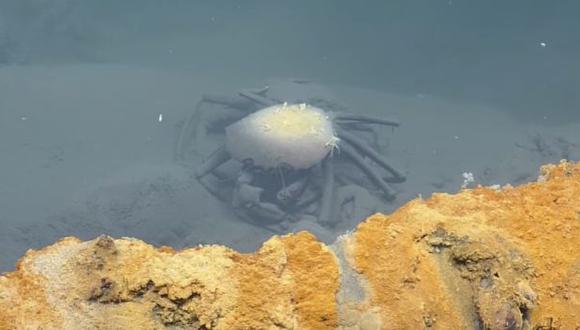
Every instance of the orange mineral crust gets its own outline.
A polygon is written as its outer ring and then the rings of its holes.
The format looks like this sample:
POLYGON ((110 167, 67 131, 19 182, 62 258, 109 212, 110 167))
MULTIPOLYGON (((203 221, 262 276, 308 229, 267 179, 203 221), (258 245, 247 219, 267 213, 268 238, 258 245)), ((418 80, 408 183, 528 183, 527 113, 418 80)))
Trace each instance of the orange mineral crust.
POLYGON ((40 328, 45 329, 83 329, 87 328, 120 329, 200 328, 231 329, 265 329, 278 328, 301 329, 329 329, 337 327, 337 310, 335 298, 339 283, 338 263, 333 253, 309 233, 304 232, 291 236, 270 238, 256 254, 241 254, 221 246, 204 246, 178 251, 165 247, 157 249, 141 241, 127 238, 113 240, 106 235, 85 243, 73 238, 66 238, 40 251, 29 251, 20 261, 16 271, 0 277, 0 329, 40 328))
POLYGON ((29 250, 19 262, 15 271, 0 276, 0 329, 361 329, 574 329, 580 326, 580 164, 564 162, 543 167, 539 181, 522 186, 466 189, 456 194, 436 194, 428 200, 415 199, 391 215, 376 214, 359 225, 354 232, 343 235, 332 245, 326 246, 308 232, 272 237, 255 253, 243 254, 219 245, 200 246, 178 251, 165 247, 156 248, 137 239, 101 237, 85 242, 69 237, 40 250, 29 250))
POLYGON ((367 306, 377 306, 384 329, 416 329, 425 327, 442 329, 461 328, 519 329, 524 328, 547 329, 551 326, 560 329, 574 329, 580 326, 580 164, 562 162, 561 164, 544 166, 539 181, 518 187, 488 188, 482 187, 466 190, 454 195, 436 194, 428 200, 416 199, 389 216, 377 214, 360 224, 346 244, 355 268, 366 281, 368 296, 367 306))

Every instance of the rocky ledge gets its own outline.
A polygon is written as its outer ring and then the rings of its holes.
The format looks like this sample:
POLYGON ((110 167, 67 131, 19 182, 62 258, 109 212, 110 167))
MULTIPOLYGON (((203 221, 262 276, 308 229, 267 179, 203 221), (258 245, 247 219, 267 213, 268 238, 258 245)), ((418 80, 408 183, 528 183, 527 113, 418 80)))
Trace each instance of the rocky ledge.
POLYGON ((332 246, 326 246, 307 232, 271 238, 254 254, 242 254, 220 245, 199 246, 179 251, 166 247, 157 248, 133 238, 115 239, 105 236, 85 242, 69 237, 41 250, 28 252, 19 262, 16 271, 0 276, 0 329, 82 329, 86 328, 131 329, 185 328, 190 329, 422 329, 426 328, 441 329, 572 329, 580 327, 580 162, 543 166, 538 182, 516 187, 482 187, 464 190, 457 194, 435 194, 429 200, 415 199, 391 215, 376 214, 360 224, 354 232, 343 235, 332 246))

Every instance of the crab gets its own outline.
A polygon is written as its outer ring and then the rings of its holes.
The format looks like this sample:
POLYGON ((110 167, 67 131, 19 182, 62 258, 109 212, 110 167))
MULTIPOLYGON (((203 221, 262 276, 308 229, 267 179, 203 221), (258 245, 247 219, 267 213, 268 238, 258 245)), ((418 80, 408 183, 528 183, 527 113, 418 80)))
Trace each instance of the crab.
MULTIPOLYGON (((330 100, 310 95, 283 99, 274 95, 266 88, 251 90, 242 90, 233 96, 204 95, 189 118, 182 127, 176 148, 177 160, 186 160, 188 153, 204 153, 200 150, 208 143, 207 136, 215 132, 222 141, 198 167, 195 176, 206 189, 233 209, 240 218, 252 223, 262 225, 281 233, 291 223, 306 219, 314 219, 323 227, 334 227, 337 222, 335 207, 344 204, 354 197, 352 193, 338 193, 337 189, 347 187, 380 197, 386 201, 392 201, 397 194, 390 184, 405 182, 405 175, 393 166, 380 152, 374 140, 377 136, 374 126, 399 127, 399 121, 348 112, 345 106, 330 100), (364 182, 353 178, 353 168, 367 176, 364 182), (345 200, 337 201, 337 196, 344 196, 345 200), (343 172, 337 171, 337 167, 343 168, 343 172)), ((309 93, 310 82, 293 79, 289 84, 309 93)))

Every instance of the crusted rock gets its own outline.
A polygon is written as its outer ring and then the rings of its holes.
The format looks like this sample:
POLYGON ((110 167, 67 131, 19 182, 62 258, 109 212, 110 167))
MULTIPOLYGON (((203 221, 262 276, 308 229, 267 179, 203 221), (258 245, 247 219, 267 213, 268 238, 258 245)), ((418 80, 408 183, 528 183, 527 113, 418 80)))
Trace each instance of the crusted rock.
POLYGON ((541 181, 510 189, 477 188, 464 190, 457 194, 436 194, 428 200, 415 199, 391 215, 376 214, 360 224, 355 232, 343 235, 333 246, 326 246, 307 232, 269 239, 255 254, 242 254, 221 246, 203 246, 177 251, 167 247, 156 248, 136 239, 115 239, 105 236, 87 242, 66 238, 44 249, 28 252, 18 263, 16 271, 0 276, 0 329, 38 328, 51 329, 105 328, 122 329, 379 329, 549 329, 553 328, 570 329, 580 326, 580 164, 564 163, 542 167, 541 181))

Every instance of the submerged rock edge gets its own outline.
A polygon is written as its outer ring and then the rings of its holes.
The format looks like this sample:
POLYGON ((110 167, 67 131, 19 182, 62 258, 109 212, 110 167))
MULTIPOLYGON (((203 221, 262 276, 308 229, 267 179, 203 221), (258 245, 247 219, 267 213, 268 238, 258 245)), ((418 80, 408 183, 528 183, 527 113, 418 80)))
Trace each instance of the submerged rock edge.
POLYGON ((156 248, 137 239, 101 237, 84 242, 70 236, 40 250, 30 250, 20 260, 15 271, 0 276, 0 329, 35 328, 55 329, 109 327, 120 328, 205 328, 228 329, 251 328, 325 329, 392 328, 458 328, 547 327, 574 328, 580 326, 580 201, 580 163, 562 162, 542 167, 539 181, 517 187, 467 189, 455 194, 435 194, 428 200, 415 199, 390 215, 376 214, 360 224, 354 232, 343 235, 332 246, 326 246, 307 232, 271 238, 254 254, 243 254, 219 245, 200 246, 178 251, 165 247, 156 248))

